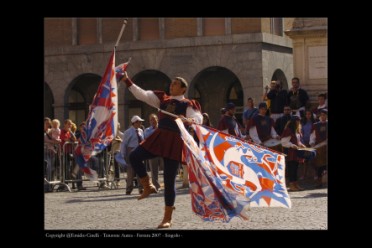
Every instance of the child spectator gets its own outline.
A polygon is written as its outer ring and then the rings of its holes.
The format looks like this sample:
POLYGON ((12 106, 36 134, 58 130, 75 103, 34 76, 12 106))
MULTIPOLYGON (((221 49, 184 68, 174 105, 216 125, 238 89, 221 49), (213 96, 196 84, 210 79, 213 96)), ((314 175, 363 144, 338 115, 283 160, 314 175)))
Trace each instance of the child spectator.
POLYGON ((60 123, 58 119, 53 119, 52 122, 52 128, 50 130, 50 136, 51 136, 53 140, 60 141, 62 140, 60 139, 61 129, 58 127, 60 127, 60 123))

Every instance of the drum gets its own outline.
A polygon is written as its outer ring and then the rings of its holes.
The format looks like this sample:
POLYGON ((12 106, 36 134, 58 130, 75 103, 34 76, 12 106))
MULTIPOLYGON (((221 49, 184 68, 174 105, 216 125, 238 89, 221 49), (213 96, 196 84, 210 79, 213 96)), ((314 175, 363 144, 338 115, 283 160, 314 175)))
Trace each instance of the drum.
POLYGON ((281 141, 276 139, 270 139, 266 141, 262 144, 265 146, 271 149, 279 152, 282 153, 282 148, 281 141))
POLYGON ((311 160, 315 158, 317 155, 316 149, 314 148, 309 148, 305 147, 307 148, 299 148, 297 151, 297 157, 300 158, 307 160, 311 160))
POLYGON ((313 148, 317 149, 323 146, 327 145, 327 140, 324 141, 314 146, 313 148))
POLYGON ((314 160, 314 166, 319 167, 327 165, 327 146, 326 144, 321 146, 316 149, 317 155, 314 160))

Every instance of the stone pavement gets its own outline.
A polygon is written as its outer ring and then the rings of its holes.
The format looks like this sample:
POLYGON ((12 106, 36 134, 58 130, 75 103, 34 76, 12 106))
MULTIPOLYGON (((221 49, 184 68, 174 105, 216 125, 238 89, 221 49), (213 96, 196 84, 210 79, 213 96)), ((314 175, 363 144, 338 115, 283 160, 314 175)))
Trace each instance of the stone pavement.
MULTIPOLYGON (((161 221, 163 216, 164 200, 163 191, 138 202, 138 189, 134 189, 131 196, 125 195, 125 183, 122 179, 120 189, 108 190, 99 190, 94 182, 83 182, 88 190, 76 192, 61 192, 45 193, 45 215, 44 226, 45 230, 154 230, 161 221)), ((190 195, 188 189, 178 189, 182 184, 181 180, 177 178, 177 184, 176 209, 173 215, 173 225, 169 230, 249 230, 253 229, 298 230, 324 230, 328 229, 327 218, 328 193, 326 188, 320 189, 312 189, 311 184, 305 185, 308 190, 289 193, 292 201, 292 209, 278 208, 251 208, 250 221, 245 221, 235 218, 228 223, 216 223, 204 222, 192 212, 190 195)), ((159 175, 159 179, 163 179, 163 175, 159 175)))

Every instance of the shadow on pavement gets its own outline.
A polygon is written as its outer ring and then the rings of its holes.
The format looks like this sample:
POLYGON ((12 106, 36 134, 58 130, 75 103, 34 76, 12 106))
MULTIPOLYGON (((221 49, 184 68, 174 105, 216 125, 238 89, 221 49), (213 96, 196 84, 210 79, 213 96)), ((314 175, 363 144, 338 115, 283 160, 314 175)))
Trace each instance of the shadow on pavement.
MULTIPOLYGON (((89 202, 112 201, 125 200, 133 200, 131 199, 136 198, 140 195, 138 193, 134 193, 131 195, 127 195, 126 196, 124 192, 122 194, 108 195, 94 196, 90 196, 74 197, 74 199, 67 200, 66 203, 70 203, 89 202)), ((177 188, 176 191, 176 195, 190 194, 189 193, 189 188, 177 188)), ((149 197, 164 197, 164 190, 161 190, 158 194, 153 194, 149 197)))
POLYGON ((328 195, 328 193, 311 193, 309 194, 308 194, 304 196, 293 196, 289 197, 292 199, 301 198, 314 198, 327 197, 328 195))

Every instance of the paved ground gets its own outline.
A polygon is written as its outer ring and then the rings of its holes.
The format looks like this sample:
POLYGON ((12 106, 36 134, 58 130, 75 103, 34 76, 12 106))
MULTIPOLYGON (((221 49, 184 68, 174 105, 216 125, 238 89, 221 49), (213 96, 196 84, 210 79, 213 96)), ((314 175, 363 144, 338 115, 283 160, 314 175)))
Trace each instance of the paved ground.
MULTIPOLYGON (((45 230, 150 230, 154 230, 162 220, 164 201, 162 192, 140 201, 137 200, 138 194, 138 189, 134 189, 132 195, 126 197, 124 185, 114 190, 98 190, 97 186, 91 182, 83 182, 88 187, 86 191, 72 192, 61 192, 45 193, 45 230)), ((280 208, 252 208, 249 222, 235 218, 229 223, 214 223, 204 222, 192 212, 190 196, 187 189, 177 189, 176 210, 173 216, 173 226, 169 230, 232 230, 270 229, 281 230, 301 229, 322 230, 328 229, 327 222, 327 189, 312 189, 311 184, 307 183, 308 190, 297 192, 291 192, 292 209, 280 208)), ((181 186, 181 181, 177 179, 177 187, 181 186)))

